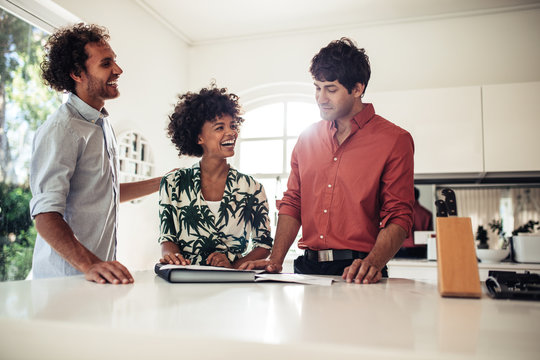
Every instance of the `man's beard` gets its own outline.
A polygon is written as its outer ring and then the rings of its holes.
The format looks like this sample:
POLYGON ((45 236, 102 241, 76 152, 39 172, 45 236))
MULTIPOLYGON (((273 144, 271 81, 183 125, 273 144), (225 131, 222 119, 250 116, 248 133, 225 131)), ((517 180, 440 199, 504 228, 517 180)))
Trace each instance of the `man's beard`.
POLYGON ((95 98, 107 99, 111 99, 115 98, 119 96, 119 92, 117 88, 113 88, 109 88, 106 83, 103 83, 94 77, 88 74, 88 83, 87 90, 88 94, 95 98), (111 92, 112 89, 116 91, 111 92))

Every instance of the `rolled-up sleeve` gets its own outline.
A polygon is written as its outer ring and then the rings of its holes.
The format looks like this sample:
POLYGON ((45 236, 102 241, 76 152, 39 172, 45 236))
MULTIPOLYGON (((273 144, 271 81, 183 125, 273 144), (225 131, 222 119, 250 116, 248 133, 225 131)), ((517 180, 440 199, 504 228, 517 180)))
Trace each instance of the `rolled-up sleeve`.
POLYGON ((74 134, 60 124, 53 123, 43 127, 36 134, 33 143, 32 157, 30 167, 30 185, 33 196, 30 202, 30 211, 32 217, 45 212, 57 212, 64 215, 66 205, 66 201, 70 188, 70 180, 75 170, 77 162, 78 154, 77 142, 74 134))
POLYGON ((403 133, 397 139, 391 152, 384 171, 381 181, 381 208, 380 212, 381 224, 382 229, 389 223, 400 225, 409 235, 411 231, 413 220, 412 216, 414 200, 414 145, 413 140, 409 133, 403 133))
POLYGON ((287 186, 287 190, 284 192, 283 197, 278 204, 279 215, 289 215, 301 222, 301 186, 299 173, 297 153, 300 141, 300 139, 292 152, 291 161, 291 169, 288 180, 287 186))

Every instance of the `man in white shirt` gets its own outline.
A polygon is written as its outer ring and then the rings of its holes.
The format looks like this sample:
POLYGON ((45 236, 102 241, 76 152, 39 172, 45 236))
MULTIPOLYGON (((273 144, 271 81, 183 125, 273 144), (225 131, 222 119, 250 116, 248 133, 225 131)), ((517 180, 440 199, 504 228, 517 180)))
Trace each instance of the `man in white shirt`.
POLYGON ((123 71, 116 62, 116 55, 108 44, 109 36, 105 28, 95 25, 80 24, 60 29, 50 37, 46 45, 46 53, 42 66, 44 82, 55 90, 69 92, 69 98, 38 130, 34 139, 30 175, 30 183, 33 197, 30 203, 30 210, 35 222, 38 233, 33 258, 33 277, 40 278, 84 274, 87 280, 99 283, 128 284, 133 282, 133 277, 123 265, 116 261, 117 226, 119 202, 131 200, 158 191, 160 177, 140 182, 119 184, 118 177, 118 153, 116 140, 104 106, 105 101, 119 96, 117 80, 123 71))

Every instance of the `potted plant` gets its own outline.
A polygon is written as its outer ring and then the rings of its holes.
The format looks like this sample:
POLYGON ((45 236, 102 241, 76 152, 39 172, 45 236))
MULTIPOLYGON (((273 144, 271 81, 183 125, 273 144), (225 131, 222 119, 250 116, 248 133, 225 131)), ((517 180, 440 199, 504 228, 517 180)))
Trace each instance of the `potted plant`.
MULTIPOLYGON (((504 243, 500 243, 500 247, 489 249, 487 230, 482 226, 478 226, 476 238, 479 242, 478 246, 477 244, 476 254, 482 263, 497 263, 507 258, 510 253, 510 249, 504 243)), ((502 223, 500 222, 494 221, 488 224, 492 230, 496 232, 499 237, 504 239, 504 233, 502 230, 502 223)))
POLYGON ((480 249, 489 249, 487 232, 482 225, 479 225, 477 229, 476 236, 476 240, 478 240, 477 248, 480 249))
MULTIPOLYGON (((525 224, 515 229, 512 233, 513 236, 517 235, 521 233, 533 233, 534 231, 534 227, 539 224, 539 221, 537 221, 529 220, 528 223, 525 224)), ((540 227, 537 227, 537 230, 540 230, 540 227)))
POLYGON ((499 245, 501 249, 505 249, 509 246, 509 241, 506 236, 505 232, 503 230, 503 224, 502 220, 492 220, 488 225, 493 232, 496 233, 499 238, 499 245))
POLYGON ((525 224, 520 226, 513 231, 511 239, 514 256, 514 261, 522 263, 540 263, 540 234, 538 234, 539 226, 538 228, 539 221, 530 220, 525 224))

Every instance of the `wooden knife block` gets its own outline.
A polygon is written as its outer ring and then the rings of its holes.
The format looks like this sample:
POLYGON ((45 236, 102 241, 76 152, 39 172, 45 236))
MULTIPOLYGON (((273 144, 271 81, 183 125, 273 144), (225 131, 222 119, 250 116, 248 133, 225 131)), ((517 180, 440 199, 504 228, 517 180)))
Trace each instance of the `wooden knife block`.
POLYGON ((472 228, 471 219, 463 217, 436 217, 437 231, 436 230, 437 249, 438 277, 438 285, 439 293, 444 297, 467 297, 480 298, 482 294, 475 248, 474 238, 472 228))

